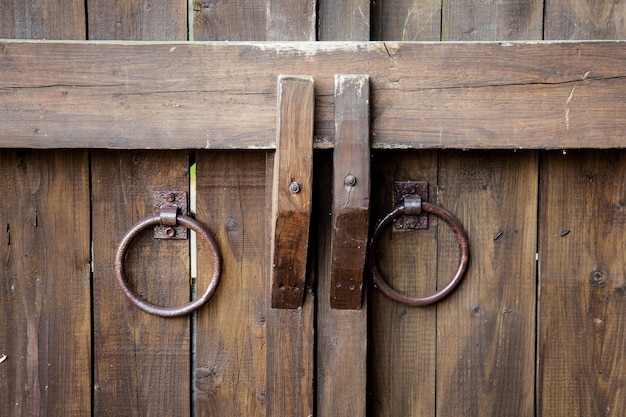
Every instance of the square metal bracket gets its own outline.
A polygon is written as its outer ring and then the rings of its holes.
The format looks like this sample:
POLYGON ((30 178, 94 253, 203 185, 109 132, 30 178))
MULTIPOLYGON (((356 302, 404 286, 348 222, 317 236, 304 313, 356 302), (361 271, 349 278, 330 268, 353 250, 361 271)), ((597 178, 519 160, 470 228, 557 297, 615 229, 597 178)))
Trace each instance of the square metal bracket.
MULTIPOLYGON (((153 191, 153 214, 158 216, 163 206, 174 206, 178 208, 178 214, 187 215, 188 206, 187 199, 187 191, 162 190, 153 191)), ((188 232, 187 228, 181 225, 172 226, 156 225, 154 228, 154 233, 153 237, 156 239, 169 239, 184 240, 188 238, 188 232)))
MULTIPOLYGON (((394 206, 396 207, 403 204, 404 197, 409 196, 418 196, 424 201, 428 201, 429 195, 429 186, 428 182, 422 181, 396 181, 394 184, 394 206)), ((417 216, 412 216, 406 215, 401 217, 394 221, 394 229, 428 229, 429 225, 428 217, 428 213, 423 213, 417 216)))

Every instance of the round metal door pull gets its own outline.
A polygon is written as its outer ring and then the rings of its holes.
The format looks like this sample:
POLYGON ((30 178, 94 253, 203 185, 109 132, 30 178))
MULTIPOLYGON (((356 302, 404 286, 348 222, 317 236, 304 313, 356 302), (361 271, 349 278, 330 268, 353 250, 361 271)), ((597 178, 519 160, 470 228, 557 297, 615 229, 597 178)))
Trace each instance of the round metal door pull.
POLYGON ((213 263, 213 274, 204 294, 187 304, 179 307, 160 307, 147 302, 136 296, 128 286, 124 264, 127 249, 134 238, 143 230, 151 226, 162 224, 172 224, 168 214, 161 213, 141 220, 130 229, 123 238, 117 250, 115 261, 115 273, 116 279, 124 293, 134 305, 147 313, 162 317, 177 317, 191 313, 207 302, 214 294, 218 286, 221 273, 221 259, 218 247, 209 231, 198 221, 185 215, 177 214, 175 218, 176 222, 196 232, 201 239, 207 244, 213 263))
POLYGON ((457 286, 465 274, 469 261, 469 242, 468 237, 461 223, 452 215, 441 207, 427 202, 417 201, 409 201, 405 199, 405 203, 395 208, 381 220, 375 229, 369 248, 368 260, 375 284, 381 292, 391 299, 400 303, 412 306, 428 306, 441 300, 451 293, 457 286), (454 231, 460 250, 460 258, 456 272, 452 278, 445 286, 434 293, 426 296, 408 296, 397 291, 390 287, 376 265, 374 251, 384 228, 396 219, 405 214, 415 215, 421 212, 425 212, 433 215, 445 221, 454 231))

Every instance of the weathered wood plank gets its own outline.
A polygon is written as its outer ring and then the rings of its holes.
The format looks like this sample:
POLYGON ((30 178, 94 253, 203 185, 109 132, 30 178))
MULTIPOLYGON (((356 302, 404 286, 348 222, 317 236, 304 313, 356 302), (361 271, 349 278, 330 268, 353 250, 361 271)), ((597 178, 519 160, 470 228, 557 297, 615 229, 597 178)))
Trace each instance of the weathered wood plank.
POLYGON ((543 154, 540 223, 539 269, 540 277, 540 311, 538 349, 538 414, 543 415, 558 415, 585 416, 591 415, 620 416, 626 407, 623 391, 626 381, 624 352, 626 347, 624 312, 626 308, 626 281, 624 274, 626 263, 623 254, 626 243, 626 218, 623 211, 626 198, 626 155, 623 151, 550 152, 543 154))
POLYGON ((332 94, 334 73, 367 72, 371 79, 373 147, 381 148, 501 148, 618 147, 626 145, 622 120, 626 110, 624 88, 626 49, 621 42, 561 43, 531 43, 409 44, 395 43, 231 44, 160 44, 3 42, 0 46, 0 93, 9 106, 0 106, 0 146, 47 147, 180 148, 275 148, 275 81, 278 73, 310 74, 316 78, 316 133, 318 147, 332 146, 333 126, 332 94), (206 107, 220 110, 206 113, 206 107), (456 65, 450 65, 450 57, 454 57, 456 65), (191 72, 197 76, 182 77, 191 72))
POLYGON ((330 303, 332 308, 345 309, 357 309, 361 307, 362 299, 365 262, 369 228, 370 177, 369 92, 369 78, 365 75, 337 75, 335 81, 335 147, 333 155, 333 215, 331 245, 330 303))
MULTIPOLYGON (((272 193, 266 182, 266 152, 210 152, 198 151, 196 155, 197 189, 197 218, 213 232, 221 252, 223 264, 221 281, 215 297, 197 313, 194 377, 194 407, 196 416, 238 415, 254 417, 266 415, 267 390, 265 376, 267 312, 270 303, 266 298, 266 273, 268 269, 267 228, 270 208, 266 203, 272 193)), ((202 244, 198 246, 198 292, 203 291, 212 273, 211 260, 207 258, 202 244)))
POLYGON ((344 310, 332 309, 330 304, 331 274, 332 195, 328 191, 333 180, 333 163, 332 152, 322 151, 315 154, 315 230, 317 266, 316 270, 317 292, 316 302, 317 326, 315 331, 317 352, 316 361, 316 380, 317 416, 329 415, 363 417, 366 413, 366 398, 367 322, 368 302, 365 296, 361 308, 357 310, 344 310))
POLYGON ((38 415, 59 416, 84 416, 91 409, 91 325, 89 312, 90 296, 90 247, 88 159, 85 151, 6 151, 0 152, 0 187, 3 197, 0 201, 0 220, 2 235, 0 246, 0 308, 2 319, 0 323, 0 358, 0 414, 4 416, 38 415))
POLYGON ((377 0, 371 3, 371 39, 388 41, 392 40, 399 41, 440 41, 441 29, 441 0, 377 0))
POLYGON ((33 0, 29 1, 17 0, 4 0, 0 6, 0 38, 9 39, 69 39, 82 40, 86 39, 86 25, 85 2, 81 0, 33 0))
POLYGON ((271 286, 271 308, 301 308, 304 295, 308 253, 309 230, 312 208, 313 144, 312 139, 314 111, 314 82, 311 77, 293 76, 280 76, 278 80, 277 132, 272 193, 271 236, 270 258, 272 263, 271 286))
POLYGON ((370 0, 347 0, 343 1, 323 0, 319 0, 318 39, 321 41, 366 41, 370 39, 370 0))
POLYGON ((544 39, 566 39, 570 40, 583 39, 623 39, 626 29, 626 21, 624 17, 626 13, 626 1, 602 1, 598 2, 586 0, 546 0, 545 8, 544 39))
MULTIPOLYGON (((487 155, 476 152, 465 153, 441 151, 446 160, 440 164, 439 185, 439 200, 443 208, 454 214, 464 224, 470 239, 471 263, 462 284, 437 309, 438 342, 437 347, 437 412, 441 416, 534 415, 535 347, 537 192, 537 152, 492 152, 487 155)), ((438 246, 439 250, 438 282, 440 288, 450 279, 456 269, 459 249, 456 241, 448 226, 439 220, 438 246)))
MULTIPOLYGON (((116 249, 123 236, 133 224, 153 213, 153 191, 168 189, 186 191, 189 185, 189 168, 187 152, 182 151, 157 153, 148 151, 123 152, 117 151, 93 151, 92 156, 92 227, 94 262, 93 280, 94 322, 94 415, 171 415, 184 416, 190 413, 190 321, 188 317, 162 318, 146 314, 130 303, 113 278, 113 266, 116 249)), ((152 231, 148 230, 136 237, 127 254, 125 265, 130 287, 141 297, 153 304, 166 307, 179 306, 188 303, 190 296, 189 263, 189 242, 185 240, 154 240, 152 231)))
POLYGON ((187 39, 187 0, 129 0, 112 2, 108 0, 88 0, 87 4, 89 36, 89 40, 109 40, 113 39, 122 40, 166 41, 187 39))
POLYGON ((442 1, 442 26, 441 39, 445 41, 484 41, 495 40, 499 41, 516 40, 538 40, 542 39, 544 0, 520 0, 501 2, 485 2, 473 0, 442 1))
POLYGON ((268 0, 245 0, 227 1, 193 0, 193 40, 198 41, 262 41, 267 40, 267 16, 268 0))
MULTIPOLYGON (((410 416, 435 416, 437 309, 409 307, 395 302, 387 298, 377 289, 370 286, 369 318, 370 330, 368 369, 368 412, 377 417, 410 416)), ((395 289, 410 295, 427 295, 436 291, 437 261, 437 222, 431 218, 429 230, 387 230, 381 239, 376 251, 377 263, 381 271, 385 273, 388 283, 395 289)), ((393 191, 395 181, 417 180, 430 182, 430 203, 437 200, 437 170, 438 156, 436 151, 376 151, 372 163, 372 221, 377 221, 386 215, 394 206, 393 191)))

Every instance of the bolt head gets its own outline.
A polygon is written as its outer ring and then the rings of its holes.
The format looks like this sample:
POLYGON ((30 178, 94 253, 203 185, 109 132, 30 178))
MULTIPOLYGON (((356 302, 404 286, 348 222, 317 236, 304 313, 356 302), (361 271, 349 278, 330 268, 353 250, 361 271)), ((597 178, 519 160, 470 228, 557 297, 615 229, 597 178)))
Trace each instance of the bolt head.
POLYGON ((290 193, 295 194, 299 193, 301 189, 301 188, 300 184, 294 181, 290 183, 289 188, 290 193))
POLYGON ((355 176, 351 174, 350 174, 346 176, 344 180, 344 185, 348 186, 352 186, 356 185, 357 180, 355 176))

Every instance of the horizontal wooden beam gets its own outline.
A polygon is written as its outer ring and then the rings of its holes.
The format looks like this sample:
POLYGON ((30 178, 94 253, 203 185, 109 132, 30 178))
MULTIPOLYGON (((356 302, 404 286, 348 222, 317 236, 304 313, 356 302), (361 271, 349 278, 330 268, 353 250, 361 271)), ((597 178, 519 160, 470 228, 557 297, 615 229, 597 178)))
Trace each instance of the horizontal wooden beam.
POLYGON ((275 149, 276 132, 276 80, 278 74, 311 75, 316 81, 315 148, 333 148, 334 124, 333 93, 335 73, 362 73, 370 76, 372 148, 388 149, 409 148, 613 148, 626 146, 626 42, 440 43, 347 42, 341 43, 193 43, 0 41, 0 147, 41 148, 237 149, 275 149))

